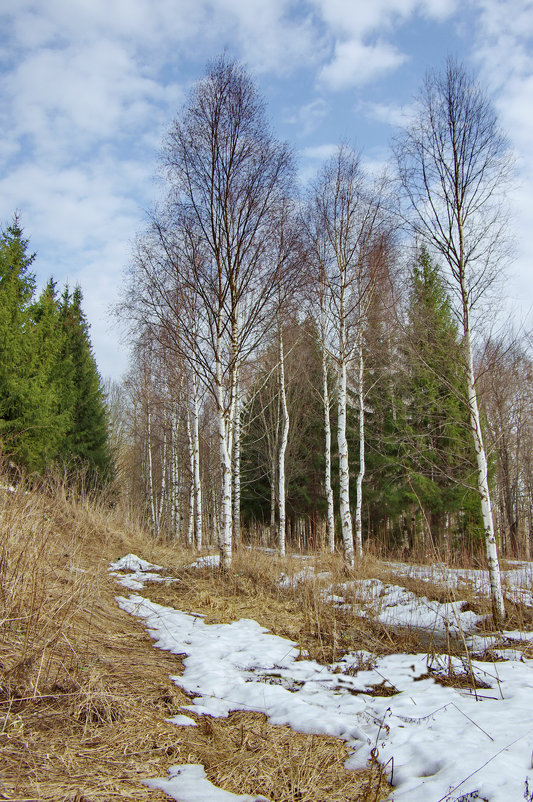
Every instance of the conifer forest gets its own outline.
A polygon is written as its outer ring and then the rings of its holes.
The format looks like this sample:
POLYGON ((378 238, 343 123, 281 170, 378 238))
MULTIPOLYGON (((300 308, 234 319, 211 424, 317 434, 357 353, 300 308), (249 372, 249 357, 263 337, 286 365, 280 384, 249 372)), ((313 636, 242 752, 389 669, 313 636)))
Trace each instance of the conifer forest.
POLYGON ((0 237, 0 439, 2 454, 13 473, 22 470, 35 475, 44 475, 47 470, 60 466, 67 471, 84 471, 90 484, 105 482, 112 476, 112 459, 109 451, 104 392, 92 351, 88 326, 82 307, 82 290, 78 285, 71 291, 67 286, 59 293, 52 277, 43 289, 37 296, 35 277, 31 270, 35 255, 30 252, 28 240, 24 237, 19 216, 15 215, 11 223, 0 237))

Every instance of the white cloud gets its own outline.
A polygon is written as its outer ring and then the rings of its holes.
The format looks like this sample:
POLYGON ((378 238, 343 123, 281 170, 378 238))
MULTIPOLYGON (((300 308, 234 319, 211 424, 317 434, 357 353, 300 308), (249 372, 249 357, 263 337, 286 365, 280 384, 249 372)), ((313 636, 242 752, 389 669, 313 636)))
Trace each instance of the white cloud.
POLYGON ((381 123, 384 123, 391 126, 402 126, 406 125, 412 116, 414 107, 411 105, 406 105, 402 106, 392 103, 387 104, 374 102, 360 102, 358 105, 359 109, 369 118, 381 123))
POLYGON ((441 21, 451 16, 456 10, 458 6, 458 0, 374 0, 370 3, 366 0, 313 0, 314 5, 319 11, 325 22, 338 34, 345 33, 347 37, 352 36, 362 37, 392 29, 418 13, 430 19, 441 21))
POLYGON ((518 306, 527 313, 532 305, 531 282, 533 259, 533 242, 530 235, 531 223, 533 216, 533 154, 531 148, 533 137, 533 2, 529 0, 472 0, 472 4, 480 16, 473 45, 473 57, 480 70, 482 80, 493 92, 503 130, 508 134, 516 153, 520 185, 512 197, 512 213, 511 226, 516 238, 516 259, 513 269, 514 281, 508 286, 518 306))
POLYGON ((329 33, 331 56, 320 72, 321 81, 329 88, 336 91, 369 83, 398 68, 407 60, 407 55, 385 38, 396 33, 399 27, 418 14, 426 18, 440 22, 450 17, 458 8, 458 0, 374 0, 368 2, 349 0, 312 0, 329 33))
POLYGON ((300 135, 307 135, 314 131, 328 113, 328 104, 323 98, 317 98, 307 104, 298 108, 295 113, 290 113, 286 118, 288 122, 296 126, 300 135))
POLYGON ((309 147, 302 149, 301 154, 304 158, 315 160, 326 161, 336 154, 339 148, 339 144, 321 144, 323 145, 309 147))
POLYGON ((96 139, 115 136, 122 128, 136 126, 145 120, 149 106, 158 100, 161 91, 155 82, 140 73, 133 61, 119 44, 102 41, 75 48, 71 47, 61 50, 43 49, 27 57, 12 74, 5 87, 11 98, 15 126, 14 134, 33 137, 35 147, 48 149, 52 147, 65 157, 64 142, 75 135, 76 141, 71 143, 76 149, 96 139))
POLYGON ((362 85, 378 78, 398 67, 406 60, 406 56, 399 51, 396 47, 386 42, 381 42, 371 45, 367 45, 358 40, 353 39, 345 42, 337 42, 332 61, 323 67, 320 73, 320 80, 330 88, 334 90, 341 90, 353 86, 362 85))
POLYGON ((424 0, 420 4, 420 10, 423 15, 429 19, 433 19, 437 21, 443 21, 452 17, 463 4, 463 0, 424 0))
POLYGON ((273 71, 282 74, 296 67, 308 66, 317 60, 320 49, 319 38, 310 14, 301 13, 295 18, 294 11, 297 4, 288 0, 269 0, 265 3, 261 0, 219 0, 210 4, 214 25, 220 30, 232 30, 236 36, 244 59, 255 72, 273 71))

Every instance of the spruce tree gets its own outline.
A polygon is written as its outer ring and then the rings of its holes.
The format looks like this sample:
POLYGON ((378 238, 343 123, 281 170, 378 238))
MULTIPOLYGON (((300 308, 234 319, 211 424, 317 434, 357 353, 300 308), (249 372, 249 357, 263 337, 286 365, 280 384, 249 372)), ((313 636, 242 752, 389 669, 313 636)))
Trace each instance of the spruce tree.
POLYGON ((471 501, 467 487, 472 484, 473 454, 469 444, 463 345, 438 266, 432 263, 427 251, 423 248, 412 270, 406 336, 404 342, 405 375, 403 386, 402 434, 399 438, 404 478, 403 484, 404 496, 430 522, 433 533, 444 532, 446 521, 465 515, 471 501))
POLYGON ((33 467, 36 459, 31 442, 31 432, 37 423, 34 419, 35 402, 31 377, 31 364, 28 334, 31 324, 29 308, 35 287, 35 278, 30 269, 35 256, 28 253, 28 241, 24 238, 18 215, 15 215, 12 222, 0 236, 0 433, 2 453, 28 467, 33 467))
POLYGON ((90 345, 87 322, 81 308, 82 294, 78 286, 71 296, 67 288, 59 303, 56 294, 55 283, 51 278, 39 297, 35 299, 35 278, 30 269, 35 257, 28 252, 28 240, 24 238, 18 214, 0 236, 0 453, 20 468, 41 474, 59 460, 67 461, 76 460, 88 468, 92 480, 107 478, 111 473, 111 462, 108 446, 103 390, 90 345))
POLYGON ((67 398, 71 419, 62 449, 64 458, 77 461, 88 469, 90 482, 100 482, 110 478, 112 470, 107 428, 103 386, 98 372, 89 337, 89 327, 82 309, 82 290, 77 285, 72 294, 65 288, 60 304, 60 314, 65 335, 63 350, 63 358, 71 363, 70 393, 67 398))
POLYGON ((55 283, 51 278, 38 298, 30 307, 30 314, 32 325, 28 333, 33 391, 39 418, 39 425, 34 437, 38 459, 35 467, 40 471, 58 460, 61 454, 72 419, 71 399, 72 371, 72 361, 65 353, 66 333, 62 324, 55 283))

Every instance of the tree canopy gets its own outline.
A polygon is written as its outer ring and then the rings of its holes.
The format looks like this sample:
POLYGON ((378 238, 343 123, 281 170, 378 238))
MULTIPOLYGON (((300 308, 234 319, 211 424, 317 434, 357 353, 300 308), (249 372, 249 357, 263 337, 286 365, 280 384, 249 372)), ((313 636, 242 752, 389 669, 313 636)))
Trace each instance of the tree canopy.
POLYGON ((36 296, 36 281, 31 269, 35 255, 28 252, 28 240, 24 238, 19 216, 15 215, 12 222, 0 236, 0 452, 20 469, 41 474, 58 463, 75 465, 88 470, 92 481, 109 478, 113 472, 107 442, 107 431, 103 388, 91 348, 88 325, 81 307, 82 297, 81 289, 77 286, 71 295, 67 288, 59 299, 55 283, 51 278, 40 294, 36 296))

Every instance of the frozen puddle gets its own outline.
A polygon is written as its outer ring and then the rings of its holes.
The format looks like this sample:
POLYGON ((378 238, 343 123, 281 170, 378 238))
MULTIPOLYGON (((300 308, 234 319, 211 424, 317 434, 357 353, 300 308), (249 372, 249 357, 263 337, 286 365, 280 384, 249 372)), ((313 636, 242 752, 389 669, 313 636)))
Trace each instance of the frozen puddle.
MULTIPOLYGON (((470 799, 506 802, 528 798, 533 788, 532 750, 533 746, 533 661, 521 659, 520 652, 509 650, 510 661, 494 663, 472 661, 473 671, 486 687, 475 695, 471 690, 443 687, 427 676, 427 654, 397 654, 375 659, 373 670, 355 670, 369 655, 349 654, 340 662, 327 667, 302 658, 296 643, 273 635, 253 620, 240 620, 230 624, 206 625, 202 618, 155 604, 137 595, 117 598, 120 607, 143 620, 157 647, 185 656, 183 675, 171 677, 176 684, 195 697, 188 707, 200 715, 227 716, 231 710, 250 710, 265 713, 272 724, 286 724, 298 732, 333 735, 344 739, 353 753, 345 765, 353 769, 365 766, 374 747, 378 750, 380 762, 391 770, 391 779, 395 789, 390 799, 412 802, 465 802, 470 799), (391 696, 370 695, 378 685, 398 692, 391 696)), ((169 778, 150 781, 151 786, 160 788, 181 802, 256 801, 262 797, 237 796, 211 786, 199 766, 175 766, 169 778)))

